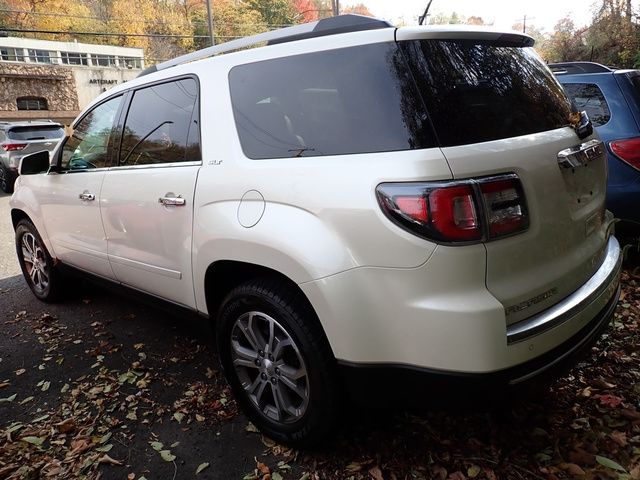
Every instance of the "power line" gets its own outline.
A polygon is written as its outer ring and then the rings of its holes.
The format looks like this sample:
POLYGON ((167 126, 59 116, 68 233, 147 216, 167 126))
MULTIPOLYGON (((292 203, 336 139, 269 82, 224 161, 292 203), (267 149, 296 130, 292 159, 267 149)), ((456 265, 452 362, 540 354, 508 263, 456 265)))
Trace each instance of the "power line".
MULTIPOLYGON (((102 22, 117 21, 125 21, 129 23, 140 23, 158 25, 185 25, 181 23, 171 22, 165 22, 157 20, 133 20, 128 18, 116 17, 112 17, 106 20, 100 17, 95 16, 75 15, 56 13, 38 12, 34 12, 26 10, 4 9, 0 8, 0 12, 31 15, 39 16, 73 18, 98 20, 102 22)), ((264 26, 271 27, 285 27, 295 25, 293 24, 278 24, 258 23, 252 23, 240 24, 224 22, 216 22, 217 24, 222 25, 236 27, 264 26)), ((207 21, 195 20, 190 20, 187 22, 194 24, 207 25, 207 21)))
MULTIPOLYGON (((114 36, 139 37, 162 38, 209 38, 209 35, 191 35, 169 34, 165 34, 149 33, 145 34, 120 32, 116 33, 110 32, 93 32, 71 31, 45 30, 33 29, 1 28, 0 32, 34 33, 61 35, 75 35, 98 36, 114 36)), ((237 36, 227 36, 219 35, 216 37, 231 39, 240 38, 237 36)))

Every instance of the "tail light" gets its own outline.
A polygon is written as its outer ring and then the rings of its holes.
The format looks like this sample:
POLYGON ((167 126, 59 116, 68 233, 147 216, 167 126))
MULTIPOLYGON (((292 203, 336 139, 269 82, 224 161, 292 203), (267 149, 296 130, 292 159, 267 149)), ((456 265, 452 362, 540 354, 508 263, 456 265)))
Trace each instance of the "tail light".
POLYGON ((638 170, 640 170, 640 138, 630 138, 632 139, 617 140, 610 142, 609 145, 613 153, 626 163, 638 170))
POLYGON ((25 143, 4 143, 0 145, 4 151, 18 151, 23 149, 28 145, 25 143))
POLYGON ((421 237, 443 243, 474 243, 491 240, 525 231, 529 225, 529 216, 521 182, 515 173, 492 177, 459 181, 427 183, 384 183, 377 186, 377 197, 383 211, 393 222, 405 229, 421 237))

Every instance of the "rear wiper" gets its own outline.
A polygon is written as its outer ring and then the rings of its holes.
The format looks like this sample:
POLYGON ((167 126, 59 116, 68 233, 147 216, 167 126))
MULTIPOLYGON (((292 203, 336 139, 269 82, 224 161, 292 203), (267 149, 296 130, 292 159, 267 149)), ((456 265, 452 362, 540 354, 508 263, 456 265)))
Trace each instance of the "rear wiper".
POLYGON ((593 134, 593 125, 585 110, 575 113, 571 115, 571 123, 576 133, 581 140, 593 134))
POLYGON ((289 149, 288 152, 298 152, 292 157, 301 157, 304 152, 309 151, 315 151, 315 149, 313 148, 300 148, 298 149, 289 149))

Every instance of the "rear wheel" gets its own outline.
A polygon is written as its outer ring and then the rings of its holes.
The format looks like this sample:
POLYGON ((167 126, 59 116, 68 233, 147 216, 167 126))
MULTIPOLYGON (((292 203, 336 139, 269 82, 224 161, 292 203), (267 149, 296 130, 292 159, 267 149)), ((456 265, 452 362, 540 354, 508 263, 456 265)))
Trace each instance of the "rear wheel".
POLYGON ((268 280, 249 282, 238 287, 229 294, 221 307, 217 325, 217 339, 221 362, 238 402, 252 422, 264 433, 280 442, 299 445, 316 443, 333 428, 337 407, 333 356, 315 314, 305 302, 285 284, 268 280))
POLYGON ((55 266, 53 261, 35 227, 29 220, 23 219, 18 224, 16 228, 16 247, 18 259, 24 276, 27 283, 36 297, 41 300, 47 302, 51 302, 57 300, 62 287, 61 284, 61 277, 55 266))
POLYGON ((3 192, 8 193, 12 193, 14 189, 14 185, 16 178, 1 162, 0 165, 0 188, 3 192))

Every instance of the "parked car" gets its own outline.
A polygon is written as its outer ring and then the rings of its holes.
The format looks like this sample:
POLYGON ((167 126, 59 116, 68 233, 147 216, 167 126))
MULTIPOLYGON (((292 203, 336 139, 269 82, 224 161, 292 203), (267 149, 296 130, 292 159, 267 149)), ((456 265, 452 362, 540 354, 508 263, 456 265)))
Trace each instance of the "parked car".
POLYGON ((26 121, 24 122, 0 122, 0 189, 6 193, 13 193, 13 186, 18 174, 18 169, 21 158, 28 154, 43 150, 52 151, 60 140, 64 137, 64 129, 62 125, 48 121, 26 121))
POLYGON ((448 26, 395 28, 383 21, 357 16, 341 16, 218 45, 151 67, 136 79, 100 95, 73 123, 73 133, 51 155, 37 154, 25 158, 11 203, 18 257, 27 282, 39 300, 54 301, 64 289, 61 268, 72 267, 200 314, 214 323, 221 364, 240 406, 262 431, 280 441, 299 444, 315 441, 330 431, 347 395, 369 402, 391 391, 395 402, 409 391, 427 391, 431 381, 515 385, 568 361, 594 343, 611 318, 619 295, 620 249, 611 229, 613 216, 605 210, 606 156, 585 115, 575 112, 557 80, 532 49, 533 40, 525 35, 448 26))
POLYGON ((606 146, 609 169, 607 201, 606 206, 621 222, 616 229, 627 238, 637 238, 640 231, 640 147, 640 69, 614 69, 592 62, 566 62, 549 65, 565 89, 568 95, 578 108, 587 112, 602 141, 606 146))

